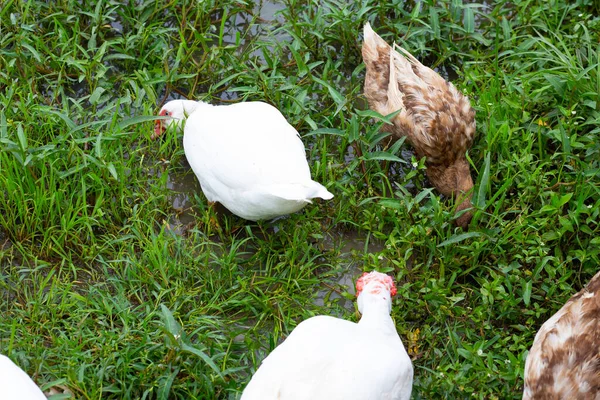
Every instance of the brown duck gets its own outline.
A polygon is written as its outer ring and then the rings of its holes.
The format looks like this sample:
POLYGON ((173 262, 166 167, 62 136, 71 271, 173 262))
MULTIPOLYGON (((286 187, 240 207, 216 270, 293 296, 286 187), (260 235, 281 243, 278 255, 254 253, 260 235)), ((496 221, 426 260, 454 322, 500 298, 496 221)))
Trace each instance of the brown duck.
POLYGON ((523 399, 543 399, 600 400, 600 272, 598 272, 582 290, 570 298, 560 310, 544 323, 536 335, 526 361, 524 375, 525 381, 523 399))
MULTIPOLYGON (((387 115, 400 110, 392 121, 393 125, 385 127, 397 138, 405 136, 414 148, 419 157, 426 157, 427 174, 431 182, 442 194, 455 197, 458 203, 457 212, 470 208, 473 184, 467 159, 465 153, 472 145, 475 132, 474 112, 467 97, 460 93, 456 88, 431 69, 425 66, 404 49, 394 44, 394 49, 372 30, 368 22, 364 27, 364 42, 362 48, 362 54, 366 69, 364 92, 371 109, 383 115, 387 115)), ((464 228, 468 225, 472 217, 472 213, 469 209, 455 220, 456 224, 464 228)))

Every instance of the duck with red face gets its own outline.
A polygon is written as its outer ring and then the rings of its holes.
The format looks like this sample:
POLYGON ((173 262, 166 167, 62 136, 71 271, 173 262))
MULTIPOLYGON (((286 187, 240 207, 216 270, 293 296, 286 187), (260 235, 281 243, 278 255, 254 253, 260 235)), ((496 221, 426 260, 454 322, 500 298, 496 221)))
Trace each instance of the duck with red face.
POLYGON ((356 283, 358 308, 362 316, 358 323, 327 316, 316 316, 303 321, 291 333, 261 364, 242 394, 242 400, 393 400, 409 400, 412 393, 413 367, 390 315, 393 297, 398 290, 390 276, 375 271, 363 275, 356 283))
POLYGON ((182 130, 185 155, 200 183, 203 192, 209 202, 218 202, 239 217, 253 221, 269 219, 299 211, 315 198, 330 199, 334 196, 322 185, 312 180, 304 146, 297 132, 276 108, 263 102, 245 102, 231 105, 215 106, 204 102, 185 100, 175 100, 166 104, 158 113, 162 118, 156 121, 153 138, 159 137, 168 129, 182 130))

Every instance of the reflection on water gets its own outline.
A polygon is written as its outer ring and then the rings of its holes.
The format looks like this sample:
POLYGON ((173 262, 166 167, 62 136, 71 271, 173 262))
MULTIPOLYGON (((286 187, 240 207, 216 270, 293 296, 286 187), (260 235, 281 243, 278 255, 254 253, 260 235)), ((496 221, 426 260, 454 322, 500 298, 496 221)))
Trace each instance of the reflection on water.
POLYGON ((119 35, 123 33, 123 26, 120 20, 116 19, 112 21, 109 24, 114 31, 115 33, 119 35))

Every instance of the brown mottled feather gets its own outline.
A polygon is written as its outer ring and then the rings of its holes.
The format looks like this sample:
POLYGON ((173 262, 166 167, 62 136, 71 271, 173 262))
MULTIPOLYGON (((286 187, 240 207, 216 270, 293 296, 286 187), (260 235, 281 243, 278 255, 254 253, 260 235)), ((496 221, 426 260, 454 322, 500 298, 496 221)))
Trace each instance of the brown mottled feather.
MULTIPOLYGON (((426 158, 428 177, 442 194, 458 196, 460 204, 458 210, 470 207, 470 201, 473 184, 465 154, 473 143, 475 131, 474 111, 471 107, 468 98, 463 95, 450 83, 446 81, 438 74, 422 64, 405 50, 395 45, 394 49, 375 33, 367 22, 364 28, 364 42, 362 48, 363 59, 366 66, 364 93, 369 103, 370 108, 385 116, 400 109, 393 121, 393 126, 385 128, 397 137, 406 136, 418 155, 426 158)), ((471 213, 467 212, 457 219, 457 224, 466 227, 471 218, 471 213)))
POLYGON ((561 309, 542 325, 536 336, 526 361, 525 370, 525 385, 523 399, 561 399, 584 400, 600 400, 600 272, 598 272, 584 289, 569 299, 561 309))

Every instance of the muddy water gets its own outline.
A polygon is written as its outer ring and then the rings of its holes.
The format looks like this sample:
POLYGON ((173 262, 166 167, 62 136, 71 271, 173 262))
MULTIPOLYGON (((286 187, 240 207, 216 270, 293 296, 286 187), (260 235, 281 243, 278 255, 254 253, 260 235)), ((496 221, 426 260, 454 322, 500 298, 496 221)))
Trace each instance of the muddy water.
MULTIPOLYGON (((239 45, 239 53, 245 52, 247 46, 259 39, 268 39, 268 41, 277 43, 291 40, 291 37, 281 30, 275 34, 273 33, 277 27, 282 25, 285 21, 279 12, 285 9, 285 5, 277 2, 269 1, 258 1, 255 5, 251 13, 237 13, 228 18, 225 28, 223 39, 224 43, 229 44, 239 45), (238 34, 241 38, 241 43, 237 43, 238 34)), ((274 50, 270 45, 254 51, 250 53, 250 58, 255 57, 264 63, 265 59, 262 52, 263 49, 274 50)), ((224 100, 229 100, 231 95, 225 94, 224 100)))

